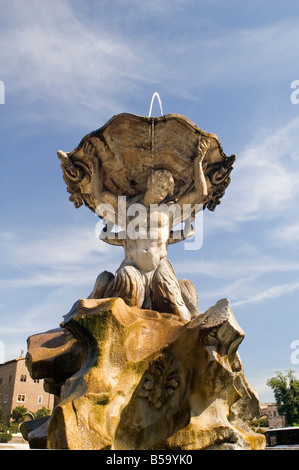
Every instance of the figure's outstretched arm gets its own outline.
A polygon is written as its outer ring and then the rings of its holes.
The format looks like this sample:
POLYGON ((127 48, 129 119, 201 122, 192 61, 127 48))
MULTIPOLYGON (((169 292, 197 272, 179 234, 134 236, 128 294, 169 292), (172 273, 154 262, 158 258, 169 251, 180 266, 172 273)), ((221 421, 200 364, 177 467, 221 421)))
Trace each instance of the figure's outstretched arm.
POLYGON ((108 244, 116 246, 124 246, 124 241, 123 239, 119 239, 117 236, 114 238, 107 238, 109 237, 102 238, 102 242, 103 241, 108 244))
POLYGON ((194 235, 194 229, 192 225, 191 225, 190 229, 186 234, 186 225, 185 228, 181 230, 177 230, 173 231, 173 230, 170 231, 170 235, 168 240, 168 244, 174 244, 184 240, 190 238, 194 235))
POLYGON ((99 238, 106 243, 116 246, 124 246, 125 240, 125 232, 111 232, 111 230, 107 230, 107 225, 102 231, 99 238))
POLYGON ((182 196, 177 202, 182 208, 184 204, 203 204, 208 194, 207 184, 203 170, 202 165, 203 160, 210 146, 209 140, 202 138, 197 145, 197 149, 196 156, 194 160, 194 189, 193 191, 182 196))

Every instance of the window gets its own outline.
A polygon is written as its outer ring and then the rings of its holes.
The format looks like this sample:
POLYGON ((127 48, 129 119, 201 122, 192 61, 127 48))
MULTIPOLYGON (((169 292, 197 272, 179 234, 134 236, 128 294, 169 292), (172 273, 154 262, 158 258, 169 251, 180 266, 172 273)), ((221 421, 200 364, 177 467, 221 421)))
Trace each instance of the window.
POLYGON ((43 396, 39 395, 38 398, 38 404, 42 404, 43 396))
POLYGON ((8 395, 4 395, 4 401, 2 402, 7 403, 8 401, 8 395))
POLYGON ((11 383, 12 377, 12 375, 10 375, 9 378, 9 383, 11 383))
POLYGON ((22 382, 26 382, 27 376, 25 375, 21 375, 20 380, 22 382))
POLYGON ((34 383, 39 383, 39 379, 34 379, 34 383))
POLYGON ((1 376, 0 381, 0 386, 2 384, 3 378, 1 376))
POLYGON ((25 395, 23 394, 21 394, 17 396, 17 401, 20 402, 25 402, 25 395))

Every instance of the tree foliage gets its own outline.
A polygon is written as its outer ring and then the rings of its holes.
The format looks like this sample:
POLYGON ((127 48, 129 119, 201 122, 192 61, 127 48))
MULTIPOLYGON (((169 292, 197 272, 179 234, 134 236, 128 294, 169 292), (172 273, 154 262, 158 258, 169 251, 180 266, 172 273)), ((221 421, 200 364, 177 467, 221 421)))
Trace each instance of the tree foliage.
POLYGON ((1 407, 0 410, 0 432, 6 431, 7 427, 5 417, 4 411, 3 411, 1 407))
POLYGON ((277 406, 278 412, 281 416, 285 416, 287 425, 293 425, 299 421, 299 380, 295 378, 293 370, 289 369, 284 375, 282 372, 276 372, 276 376, 271 378, 267 381, 267 385, 272 388, 277 406))
POLYGON ((51 414, 51 410, 45 407, 43 407, 41 408, 34 413, 35 418, 39 418, 49 416, 51 414))
POLYGON ((1 407, 0 410, 0 441, 1 443, 6 442, 8 442, 12 437, 9 427, 6 424, 5 416, 4 412, 1 407))
POLYGON ((13 420, 13 422, 18 423, 20 423, 24 421, 27 412, 27 408, 26 408, 22 405, 13 409, 11 416, 13 420))

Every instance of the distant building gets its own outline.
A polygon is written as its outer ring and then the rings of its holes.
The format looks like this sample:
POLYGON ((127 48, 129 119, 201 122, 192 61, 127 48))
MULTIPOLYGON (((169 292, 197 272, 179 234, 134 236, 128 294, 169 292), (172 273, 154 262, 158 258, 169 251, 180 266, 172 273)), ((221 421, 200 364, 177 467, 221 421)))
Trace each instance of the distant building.
POLYGON ((261 416, 264 417, 264 416, 268 418, 269 428, 274 428, 285 427, 286 425, 286 421, 284 416, 280 416, 278 412, 276 403, 261 403, 260 406, 261 412, 261 416))
POLYGON ((8 425, 9 423, 12 411, 15 408, 23 405, 30 412, 34 413, 40 408, 45 407, 51 410, 53 409, 54 400, 54 396, 44 391, 43 384, 43 380, 33 380, 30 376, 27 368, 25 364, 25 358, 22 351, 21 357, 0 364, 0 408, 4 411, 7 423, 8 425))

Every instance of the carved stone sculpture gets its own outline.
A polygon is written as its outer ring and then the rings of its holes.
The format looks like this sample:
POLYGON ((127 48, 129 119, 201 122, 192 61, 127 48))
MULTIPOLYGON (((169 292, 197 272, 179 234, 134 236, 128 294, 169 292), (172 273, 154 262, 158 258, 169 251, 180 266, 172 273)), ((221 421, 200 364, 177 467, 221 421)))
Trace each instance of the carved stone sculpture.
POLYGON ((124 114, 114 117, 101 129, 86 136, 74 151, 67 153, 58 151, 67 188, 71 195, 70 199, 78 207, 84 203, 107 223, 102 240, 108 243, 124 246, 125 258, 115 275, 106 271, 99 275, 90 298, 121 297, 128 305, 143 308, 152 308, 161 312, 172 313, 188 320, 199 313, 195 288, 190 281, 178 281, 167 257, 167 246, 193 234, 191 223, 197 211, 207 207, 213 211, 230 181, 230 174, 235 156, 227 157, 223 152, 216 136, 203 132, 183 116, 169 115, 159 118, 144 118, 132 115, 124 114), (189 229, 178 231, 171 230, 179 223, 185 222, 189 218, 189 229), (107 229, 109 223, 118 225, 123 231, 116 234, 107 229), (138 229, 133 222, 138 210, 138 229))
POLYGON ((100 273, 88 298, 77 301, 58 329, 28 338, 27 366, 33 378, 44 378, 46 389, 55 395, 55 407, 51 416, 42 422, 23 424, 22 432, 32 447, 55 449, 189 449, 262 449, 265 445, 263 436, 253 433, 249 426, 250 420, 259 414, 258 400, 254 391, 247 382, 237 350, 244 334, 234 318, 227 299, 223 299, 202 315, 199 311, 196 289, 192 282, 186 279, 178 280, 167 256, 167 245, 181 241, 193 234, 192 224, 198 210, 213 210, 220 202, 230 181, 230 173, 236 156, 226 157, 216 136, 202 131, 182 115, 167 115, 160 118, 148 118, 127 114, 114 116, 103 128, 86 135, 72 153, 58 152, 70 199, 77 208, 84 204, 105 221, 100 238, 105 242, 124 248, 124 259, 115 274, 105 271, 100 273), (182 222, 184 228, 176 228, 182 222))

